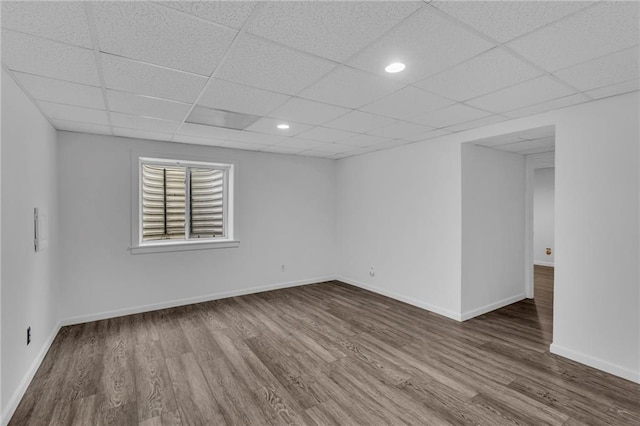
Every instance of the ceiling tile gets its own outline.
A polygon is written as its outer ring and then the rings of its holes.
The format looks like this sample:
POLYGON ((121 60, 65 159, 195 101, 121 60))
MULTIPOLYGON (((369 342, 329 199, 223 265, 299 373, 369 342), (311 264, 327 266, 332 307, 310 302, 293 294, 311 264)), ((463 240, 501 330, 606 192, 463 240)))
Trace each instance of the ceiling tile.
POLYGON ((449 126, 474 120, 490 115, 490 113, 473 108, 463 104, 455 104, 455 105, 423 115, 413 120, 435 128, 447 127, 449 126))
POLYGON ((287 137, 280 135, 274 135, 262 133, 253 132, 249 131, 243 131, 229 130, 234 133, 227 136, 228 139, 231 140, 261 145, 269 145, 277 143, 283 141, 287 137))
POLYGON ((606 97, 613 96, 629 92, 640 90, 640 80, 637 79, 617 84, 596 89, 586 92, 586 94, 595 99, 598 99, 606 97))
POLYGON ((390 125, 370 131, 369 134, 387 138, 404 139, 434 130, 430 127, 418 124, 401 121, 390 125))
POLYGON ((157 4, 175 9, 194 16, 236 29, 240 29, 249 17, 257 2, 251 1, 162 1, 157 4))
POLYGON ((563 1, 554 2, 526 1, 435 1, 430 4, 459 20, 500 42, 505 42, 570 14, 589 5, 591 2, 563 1))
POLYGON ((138 94, 190 103, 194 102, 206 82, 207 78, 131 60, 107 54, 101 54, 106 87, 138 94))
POLYGON ((149 131, 147 131, 136 129, 113 127, 113 132, 115 136, 124 137, 142 139, 164 141, 169 141, 172 136, 171 134, 149 131))
POLYGON ((228 141, 232 141, 255 144, 270 145, 282 141, 285 137, 279 136, 231 129, 209 126, 188 123, 184 123, 177 132, 180 134, 191 136, 210 138, 228 141))
POLYGON ((528 106, 568 95, 572 93, 570 89, 548 76, 543 76, 538 78, 509 87, 474 99, 466 102, 467 104, 498 113, 528 106))
POLYGON ((402 62, 406 64, 406 69, 402 72, 393 75, 392 77, 403 81, 412 83, 418 81, 474 56, 494 46, 494 45, 466 30, 454 24, 448 19, 441 16, 431 7, 426 7, 410 17, 347 63, 357 68, 379 74, 388 75, 384 70, 385 66, 393 62, 402 62))
POLYGON ((340 141, 340 144, 348 145, 353 146, 363 147, 375 145, 387 142, 393 138, 378 137, 380 136, 362 135, 363 134, 355 136, 340 141))
POLYGON ((535 148, 519 151, 518 153, 522 155, 538 154, 548 152, 554 152, 555 150, 555 146, 542 146, 544 147, 535 148))
POLYGON ((353 111, 333 121, 326 123, 327 128, 328 127, 359 133, 365 133, 374 129, 390 125, 397 121, 393 119, 359 111, 353 111))
POLYGON ((314 151, 326 152, 331 153, 342 153, 358 149, 358 147, 354 146, 345 145, 336 143, 321 143, 318 147, 314 148, 314 151))
POLYGON ((393 2, 389 1, 373 2, 319 2, 266 2, 249 25, 248 31, 266 38, 339 62, 343 62, 420 7, 420 2, 393 2))
POLYGON ((322 127, 316 127, 308 131, 302 133, 297 136, 300 138, 308 139, 322 142, 334 142, 338 141, 357 135, 356 133, 322 127))
POLYGON ((225 141, 212 138, 196 137, 197 136, 179 135, 177 134, 173 136, 172 141, 176 142, 185 143, 195 144, 199 145, 220 146, 224 145, 225 141))
POLYGON ((262 39, 245 35, 233 50, 218 74, 219 78, 269 90, 292 95, 297 93, 331 70, 335 66, 330 62, 280 46, 262 39))
POLYGON ((95 134, 111 135, 111 131, 109 126, 94 124, 63 120, 53 119, 52 118, 51 122, 54 127, 58 130, 63 131, 68 131, 95 134))
POLYGON ((336 118, 349 112, 349 109, 327 104, 300 98, 292 98, 269 115, 272 117, 295 122, 319 125, 336 118))
POLYGON ((185 14, 179 13, 172 9, 145 2, 94 2, 101 51, 180 70, 206 75, 210 75, 221 60, 237 33, 236 31, 207 23, 185 14))
POLYGON ((441 73, 428 78, 416 84, 417 86, 431 91, 455 100, 462 101, 476 97, 514 84, 541 75, 541 72, 501 48, 495 48, 441 73))
POLYGON ((510 43, 509 47, 550 72, 605 55, 626 48, 637 45, 640 37, 638 22, 640 2, 623 2, 601 1, 594 6, 581 11, 563 20, 536 31, 510 43))
POLYGON ((501 122, 502 122, 508 119, 504 116, 498 115, 494 115, 486 117, 476 120, 474 120, 460 124, 448 127, 448 130, 455 132, 463 131, 465 130, 482 127, 501 122))
POLYGON ((301 150, 312 149, 321 145, 322 142, 315 141, 297 138, 288 138, 274 145, 274 147, 293 149, 301 150))
POLYGON ((174 121, 182 121, 186 116, 190 109, 191 105, 184 103, 145 96, 138 95, 112 90, 106 90, 110 110, 112 111, 174 121))
POLYGON ((323 151, 309 150, 305 150, 296 155, 300 155, 299 156, 311 157, 328 158, 334 155, 334 153, 330 152, 323 151))
POLYGON ((284 130, 276 128, 278 124, 282 124, 284 120, 280 120, 269 118, 261 118, 247 128, 246 130, 255 132, 271 134, 279 136, 294 136, 305 131, 310 130, 313 126, 305 124, 290 122, 286 122, 291 128, 284 130))
POLYGON ((92 109, 74 106, 41 101, 36 101, 46 116, 52 119, 56 119, 105 125, 109 125, 106 111, 97 109, 92 109))
POLYGON ((487 138, 480 139, 473 141, 474 144, 479 146, 492 147, 496 146, 522 142, 525 140, 517 135, 519 134, 517 133, 512 133, 499 135, 487 138))
POLYGON ((336 69, 321 80, 301 93, 299 96, 306 98, 350 108, 356 108, 381 98, 403 87, 403 84, 387 78, 369 74, 352 68, 343 66, 336 69))
POLYGON ((368 105, 361 108, 361 110, 399 119, 408 119, 426 112, 442 108, 455 102, 412 86, 408 86, 368 105))
POLYGON ((14 72, 14 76, 32 97, 37 100, 41 100, 98 109, 105 109, 101 88, 97 87, 79 84, 28 74, 14 72))
POLYGON ((509 111, 503 114, 511 118, 516 118, 538 114, 544 112, 562 108, 573 105, 589 101, 590 99, 583 94, 579 93, 567 96, 566 96, 549 101, 518 109, 509 111))
POLYGON ((493 150, 494 149, 516 153, 533 149, 542 148, 550 149, 550 145, 533 140, 518 142, 502 145, 493 146, 493 150))
POLYGON ((299 152, 306 150, 303 148, 298 148, 285 146, 275 145, 271 145, 261 151, 265 152, 281 154, 294 154, 301 153, 299 152))
POLYGON ((65 43, 92 48, 91 38, 84 4, 80 2, 12 1, 2 1, 2 27, 65 43))
POLYGON ((111 117, 112 125, 118 127, 143 130, 161 133, 174 133, 177 129, 180 123, 178 122, 145 117, 124 114, 115 112, 111 112, 111 117))
POLYGON ((2 60, 9 69, 69 81, 99 86, 100 82, 98 75, 94 51, 87 49, 73 46, 3 29, 2 34, 2 60))
POLYGON ((451 133, 449 130, 441 129, 437 129, 425 133, 410 137, 404 138, 405 139, 412 142, 415 142, 427 140, 442 136, 447 135, 451 133))
POLYGON ((224 145, 225 148, 229 148, 245 150, 256 151, 260 151, 264 149, 264 145, 253 144, 249 143, 233 141, 227 141, 224 145))
POLYGON ((637 46, 603 57, 553 73, 559 78, 582 91, 610 85, 630 80, 640 78, 639 57, 639 51, 637 46))
POLYGON ((214 79, 207 88, 198 102, 201 105, 216 109, 256 115, 266 115, 273 110, 284 103, 289 97, 285 95, 218 79, 214 79))

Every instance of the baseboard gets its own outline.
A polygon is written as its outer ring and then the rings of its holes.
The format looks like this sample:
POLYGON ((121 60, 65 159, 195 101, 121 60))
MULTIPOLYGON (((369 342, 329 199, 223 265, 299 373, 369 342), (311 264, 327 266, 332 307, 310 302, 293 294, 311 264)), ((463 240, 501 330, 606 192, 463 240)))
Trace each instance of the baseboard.
POLYGON ((577 362, 631 381, 640 384, 640 371, 634 371, 608 362, 567 348, 556 344, 555 342, 550 345, 550 352, 577 362))
POLYGON ((549 267, 555 267, 554 263, 552 262, 538 261, 534 261, 534 265, 549 267))
POLYGON ((144 305, 92 314, 66 318, 61 321, 62 326, 72 325, 111 318, 129 315, 198 303, 251 294, 280 289, 305 285, 334 280, 334 276, 322 277, 281 283, 262 286, 252 287, 244 289, 198 296, 190 298, 178 299, 154 304, 144 305))
POLYGON ((343 277, 337 277, 336 280, 385 296, 426 310, 446 317, 458 321, 462 321, 460 314, 419 300, 408 297, 357 281, 343 277))
POLYGON ((53 329, 40 350, 23 378, 11 397, 8 401, 7 406, 2 414, 0 423, 4 426, 7 425, 14 413, 23 397, 28 387, 36 373, 61 327, 63 325, 59 322, 53 329))
POLYGON ((526 295, 523 293, 484 306, 470 311, 464 312, 462 315, 462 322, 478 316, 517 302, 526 298, 526 295))

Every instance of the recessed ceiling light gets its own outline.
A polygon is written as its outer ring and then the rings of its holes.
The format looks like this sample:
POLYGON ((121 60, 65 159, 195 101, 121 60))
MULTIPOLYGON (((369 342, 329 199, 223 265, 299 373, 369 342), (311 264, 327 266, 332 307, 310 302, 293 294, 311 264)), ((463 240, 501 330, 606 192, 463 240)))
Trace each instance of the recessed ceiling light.
POLYGON ((285 130, 290 128, 291 127, 287 124, 283 124, 285 123, 281 124, 278 124, 277 127, 278 129, 285 130))
POLYGON ((404 63, 396 62, 397 63, 392 63, 385 67, 385 71, 389 73, 395 73, 403 71, 406 67, 404 63))

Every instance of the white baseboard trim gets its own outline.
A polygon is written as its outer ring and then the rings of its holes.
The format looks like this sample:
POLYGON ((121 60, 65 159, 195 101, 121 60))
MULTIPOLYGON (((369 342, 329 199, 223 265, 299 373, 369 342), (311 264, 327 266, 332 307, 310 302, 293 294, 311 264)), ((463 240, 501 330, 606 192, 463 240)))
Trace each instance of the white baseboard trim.
POLYGON ((335 276, 328 276, 287 282, 247 288, 245 289, 216 293, 189 298, 179 299, 152 304, 144 305, 92 314, 79 316, 63 319, 61 322, 63 326, 79 324, 94 321, 146 312, 204 302, 274 290, 305 285, 334 280, 335 276))
POLYGON ((2 414, 0 423, 4 426, 6 426, 13 415, 43 360, 61 327, 60 321, 52 330, 52 331, 43 344, 39 352, 11 397, 8 401, 7 406, 2 414))
POLYGON ((550 267, 555 267, 555 264, 552 262, 538 261, 534 261, 534 265, 550 267))
POLYGON ((550 352, 577 362, 631 381, 640 384, 640 371, 634 371, 588 355, 572 350, 554 343, 550 344, 550 352))
POLYGON ((462 321, 460 314, 422 301, 405 296, 392 292, 373 286, 351 279, 343 277, 337 277, 336 280, 385 296, 426 310, 446 317, 458 321, 462 321))
POLYGON ((517 302, 526 298, 526 295, 523 293, 489 304, 484 306, 470 311, 464 312, 462 315, 462 322, 478 316, 517 302))

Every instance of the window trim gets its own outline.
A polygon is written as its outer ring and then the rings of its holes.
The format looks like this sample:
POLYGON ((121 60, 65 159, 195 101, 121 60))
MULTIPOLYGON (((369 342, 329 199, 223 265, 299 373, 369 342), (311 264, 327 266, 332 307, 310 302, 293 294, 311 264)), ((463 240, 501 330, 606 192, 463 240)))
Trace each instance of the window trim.
MULTIPOLYGON (((224 163, 219 161, 202 161, 204 158, 190 159, 180 155, 132 153, 132 168, 131 179, 132 183, 131 226, 131 245, 128 250, 133 254, 212 249, 238 247, 240 242, 236 237, 234 219, 234 203, 236 166, 233 162, 224 163), (170 240, 142 241, 142 197, 141 199, 143 163, 147 164, 181 166, 186 167, 211 167, 224 170, 225 172, 223 225, 225 238, 200 238, 181 240, 170 240)), ((185 231, 190 232, 189 218, 185 218, 185 231)), ((187 184, 187 197, 189 196, 187 184)))

